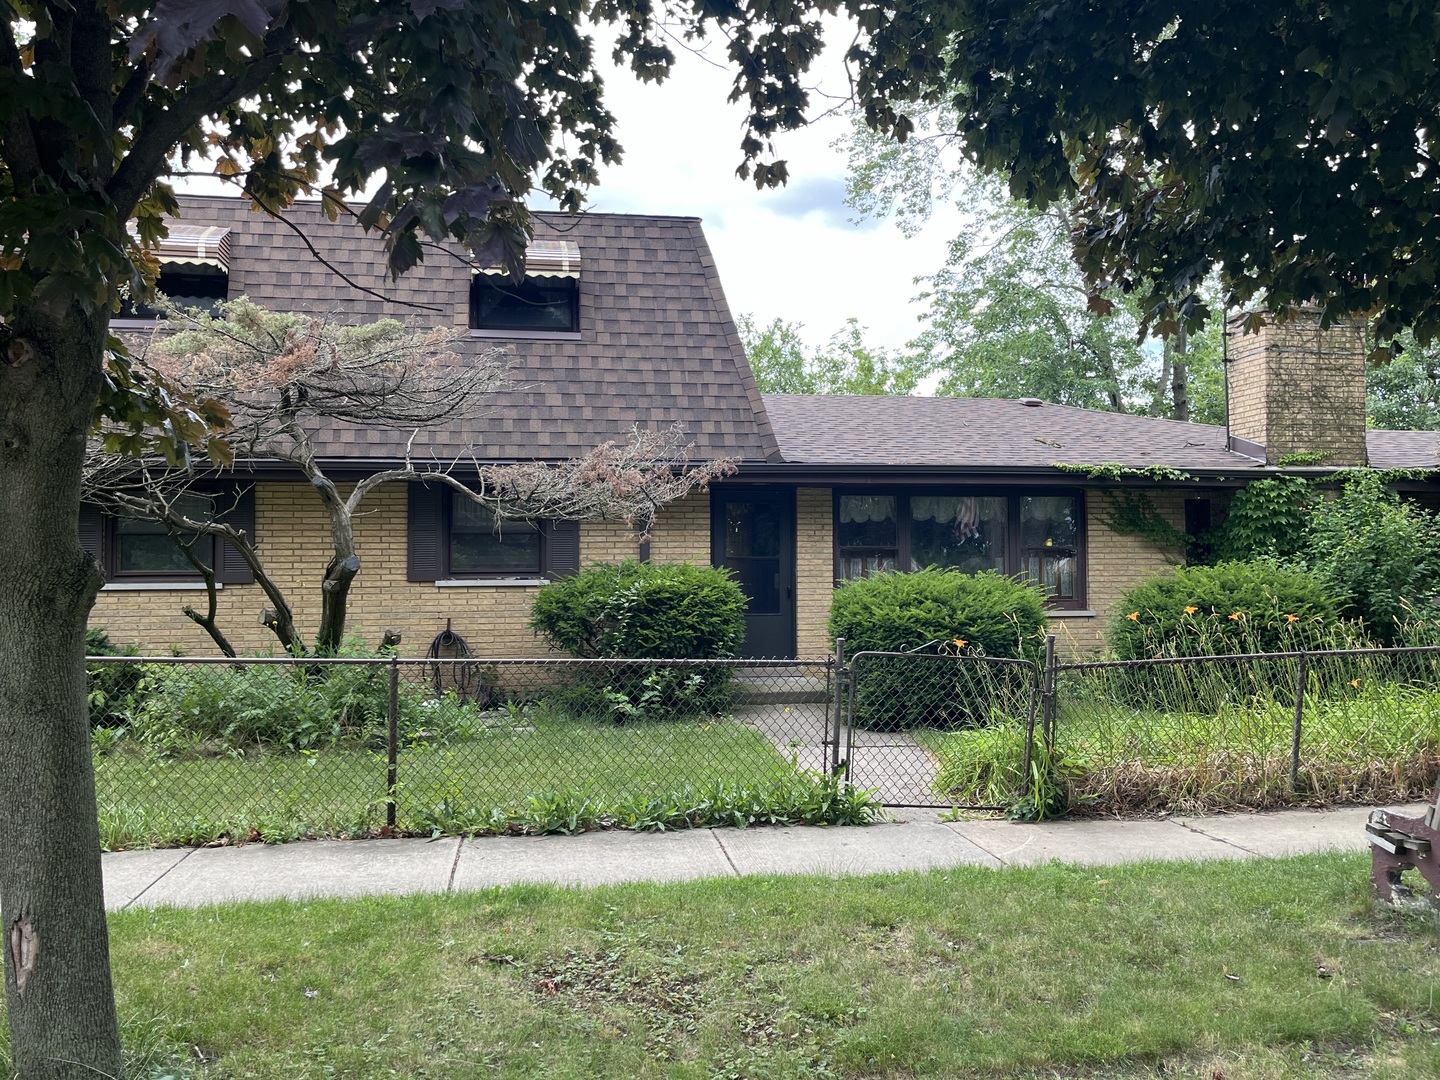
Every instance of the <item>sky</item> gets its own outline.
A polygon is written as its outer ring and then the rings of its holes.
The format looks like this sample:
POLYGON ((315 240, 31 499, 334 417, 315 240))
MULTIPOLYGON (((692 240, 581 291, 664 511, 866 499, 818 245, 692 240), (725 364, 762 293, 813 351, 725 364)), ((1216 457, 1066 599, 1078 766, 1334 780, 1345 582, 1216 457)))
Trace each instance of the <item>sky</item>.
MULTIPOLYGON (((845 205, 846 158, 832 143, 848 131, 850 122, 841 114, 819 118, 808 128, 776 137, 776 154, 789 162, 789 185, 763 192, 736 176, 744 110, 726 103, 732 75, 704 58, 676 49, 680 57, 673 75, 662 85, 645 85, 621 70, 606 78, 605 97, 617 119, 618 138, 625 149, 623 164, 603 170, 599 186, 591 191, 590 210, 700 216, 733 315, 750 314, 763 326, 775 318, 803 324, 802 337, 813 347, 821 345, 853 315, 866 327, 870 344, 901 347, 918 332, 915 277, 935 272, 943 264, 948 240, 958 231, 958 213, 942 210, 919 235, 907 239, 892 222, 856 221, 857 214, 845 205)), ((839 65, 821 58, 818 87, 822 93, 845 85, 839 65)), ((831 103, 817 97, 813 113, 821 113, 831 103)))

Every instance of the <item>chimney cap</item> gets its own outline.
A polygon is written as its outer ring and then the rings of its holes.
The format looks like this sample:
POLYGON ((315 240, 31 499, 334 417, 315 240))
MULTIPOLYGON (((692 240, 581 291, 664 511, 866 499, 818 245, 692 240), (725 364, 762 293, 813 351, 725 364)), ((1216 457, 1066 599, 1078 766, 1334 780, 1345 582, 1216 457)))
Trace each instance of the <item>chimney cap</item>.
POLYGON ((1023 406, 1033 408, 1041 407, 1044 403, 1042 399, 1031 397, 1017 398, 1017 403, 1023 406))

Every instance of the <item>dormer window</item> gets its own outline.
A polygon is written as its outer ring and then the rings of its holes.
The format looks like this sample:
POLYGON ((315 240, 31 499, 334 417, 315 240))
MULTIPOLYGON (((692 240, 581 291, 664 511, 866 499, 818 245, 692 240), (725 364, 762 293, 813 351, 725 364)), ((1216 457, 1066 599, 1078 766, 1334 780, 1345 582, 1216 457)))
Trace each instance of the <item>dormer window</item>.
POLYGON ((580 326, 579 282, 580 258, 578 248, 571 241, 535 240, 527 248, 524 278, 517 283, 509 274, 498 271, 486 271, 475 274, 472 280, 470 299, 470 326, 472 330, 502 335, 535 336, 578 333, 580 326))
MULTIPOLYGON (((180 307, 201 309, 213 314, 229 296, 230 230, 218 227, 187 226, 173 223, 169 225, 169 234, 153 252, 161 264, 161 272, 155 284, 156 292, 163 294, 180 307)), ((116 318, 135 320, 154 320, 160 312, 152 303, 126 301, 116 318)))

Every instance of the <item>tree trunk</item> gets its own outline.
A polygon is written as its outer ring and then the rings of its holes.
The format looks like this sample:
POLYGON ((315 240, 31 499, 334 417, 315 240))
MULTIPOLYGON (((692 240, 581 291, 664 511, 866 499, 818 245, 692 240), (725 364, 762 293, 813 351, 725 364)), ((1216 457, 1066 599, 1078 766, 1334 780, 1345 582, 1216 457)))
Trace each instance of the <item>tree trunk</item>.
POLYGON ((1190 418, 1190 407, 1188 391, 1188 367, 1186 359, 1188 348, 1186 333, 1183 328, 1176 334, 1173 358, 1171 389, 1173 407, 1172 412, 1173 419, 1187 422, 1190 418))
POLYGON ((14 1066, 24 1080, 118 1076, 122 1065, 109 962, 83 656, 87 617, 101 582, 98 568, 78 542, 81 465, 100 380, 105 316, 73 308, 50 309, 31 304, 0 332, 0 580, 0 893, 0 937, 14 1066))
POLYGON ((338 653, 343 643, 347 616, 349 589, 362 564, 354 546, 352 513, 329 480, 317 480, 312 476, 330 517, 333 554, 322 583, 322 606, 316 641, 316 653, 322 656, 331 656, 338 653))

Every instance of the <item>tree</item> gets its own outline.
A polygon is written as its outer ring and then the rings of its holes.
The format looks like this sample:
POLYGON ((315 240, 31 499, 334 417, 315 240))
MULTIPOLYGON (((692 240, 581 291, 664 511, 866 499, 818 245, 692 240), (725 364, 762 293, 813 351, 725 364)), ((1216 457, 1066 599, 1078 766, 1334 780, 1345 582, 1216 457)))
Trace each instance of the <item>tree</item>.
POLYGON ((1427 347, 1417 346, 1410 335, 1402 335, 1397 343, 1402 348, 1396 355, 1372 359, 1367 368, 1367 413, 1369 424, 1374 428, 1397 430, 1440 430, 1440 344, 1433 343, 1427 347))
MULTIPOLYGON (((1009 197, 998 182, 944 152, 943 140, 921 136, 899 145, 856 124, 848 141, 850 168, 848 202, 863 215, 892 218, 909 235, 926 226, 938 200, 952 200, 965 219, 940 271, 922 280, 925 328, 912 345, 924 372, 938 376, 937 392, 947 395, 1039 399, 1079 407, 1141 412, 1175 419, 1223 422, 1220 326, 1212 325, 1192 340, 1183 333, 1146 347, 1138 338, 1139 317, 1122 296, 1111 315, 1102 318, 1089 309, 1090 291, 1070 252, 1073 220, 1067 207, 1054 203, 1042 212, 1009 197)), ((923 117, 918 127, 926 134, 945 125, 938 115, 923 117)))
POLYGON ((942 133, 961 156, 1005 181, 1011 194, 1038 208, 1074 204, 1073 250, 1098 312, 1110 309, 1109 289, 1135 297, 1143 328, 1173 335, 1182 323, 1194 334, 1211 314, 1198 289, 1217 270, 1226 310, 1257 304, 1282 317, 1299 305, 1319 305, 1326 319, 1373 312, 1382 342, 1409 327, 1423 345, 1440 333, 1440 247, 1433 226, 1440 208, 1440 66, 1440 23, 1429 0, 1397 0, 1381 9, 1360 0, 1300 0, 1258 7, 1247 0, 1220 0, 1200 6, 1176 0, 1065 0, 1040 6, 1019 0, 978 0, 950 5, 911 3, 860 17, 866 30, 846 54, 867 125, 902 140, 916 132, 916 114, 941 105, 949 122, 942 133))
POLYGON ((696 37, 720 28, 750 115, 741 143, 742 171, 762 185, 784 181, 785 163, 765 160, 771 134, 803 123, 807 97, 799 78, 818 50, 820 24, 773 17, 768 5, 722 6, 676 0, 673 30, 646 0, 364 0, 111 0, 8 0, 0 38, 0 493, 0 818, 0 884, 7 1011, 15 1067, 26 1079, 118 1075, 122 1066, 109 971, 83 672, 84 629, 101 578, 76 537, 82 467, 88 433, 97 416, 120 422, 110 445, 130 451, 149 441, 180 458, 193 438, 223 457, 224 446, 208 439, 219 411, 180 404, 129 363, 107 327, 123 286, 145 296, 159 268, 149 255, 176 204, 164 179, 194 169, 233 178, 258 208, 275 213, 301 192, 320 190, 331 214, 348 213, 344 198, 375 188, 357 220, 384 233, 392 273, 413 267, 436 240, 461 243, 479 265, 521 269, 528 227, 524 196, 537 185, 566 209, 579 209, 582 189, 620 152, 595 66, 592 40, 578 25, 617 27, 613 54, 643 79, 661 79, 674 59, 663 34, 696 37))
MULTIPOLYGON (((509 388, 507 351, 499 349, 462 359, 454 350, 466 334, 446 327, 415 332, 394 320, 347 326, 322 317, 269 312, 244 299, 223 303, 217 314, 171 308, 145 358, 164 373, 169 384, 196 399, 220 401, 230 414, 229 445, 248 459, 284 462, 305 476, 328 514, 332 553, 320 586, 322 606, 312 651, 333 656, 344 642, 350 587, 361 566, 353 519, 365 497, 384 483, 429 482, 449 486, 501 519, 592 519, 621 516, 647 535, 661 506, 733 470, 726 459, 691 466, 684 430, 635 431, 627 443, 606 442, 581 459, 554 465, 523 463, 502 466, 410 456, 401 466, 377 471, 344 492, 327 474, 315 441, 342 426, 377 426, 411 431, 411 446, 419 433, 443 425, 482 421, 489 394, 509 388)), ((86 458, 85 498, 112 511, 162 522, 208 585, 208 610, 183 609, 227 656, 236 653, 216 621, 216 570, 199 557, 196 538, 221 536, 240 554, 270 602, 261 619, 288 653, 304 656, 311 651, 294 621, 293 609, 250 538, 219 514, 199 518, 185 501, 197 474, 99 451, 86 458)))
POLYGON ((914 357, 866 343, 864 327, 853 317, 828 340, 826 347, 807 354, 800 332, 803 324, 788 323, 778 317, 765 327, 757 327, 749 314, 742 314, 736 323, 750 364, 761 393, 880 395, 913 393, 922 375, 914 357))

